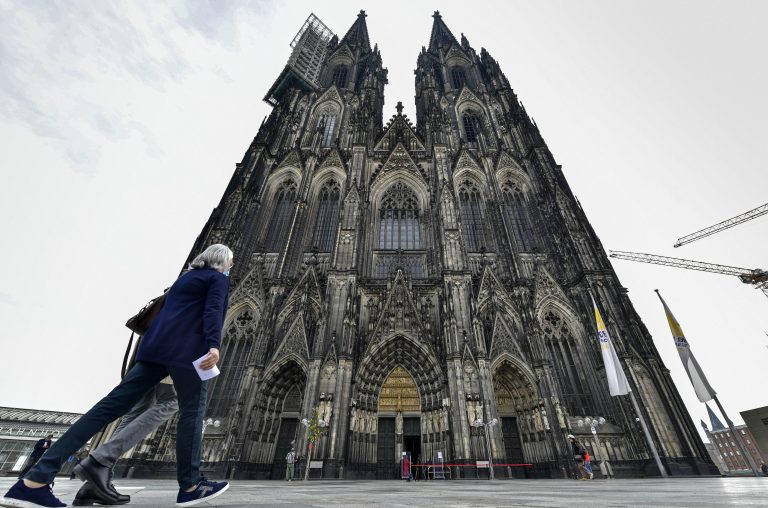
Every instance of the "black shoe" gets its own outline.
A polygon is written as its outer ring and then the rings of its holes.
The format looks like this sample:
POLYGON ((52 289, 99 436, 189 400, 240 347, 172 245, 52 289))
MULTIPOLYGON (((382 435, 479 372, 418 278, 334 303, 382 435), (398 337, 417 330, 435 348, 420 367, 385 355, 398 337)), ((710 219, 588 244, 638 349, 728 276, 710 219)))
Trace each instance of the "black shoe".
POLYGON ((104 497, 93 488, 91 482, 86 482, 77 493, 73 502, 73 506, 92 506, 97 504, 100 505, 120 505, 130 503, 130 496, 119 494, 115 496, 104 497))
POLYGON ((117 493, 111 491, 109 484, 111 468, 102 465, 94 459, 88 456, 74 468, 74 472, 81 480, 91 484, 90 491, 97 494, 99 499, 111 501, 107 504, 113 504, 117 499, 117 493))

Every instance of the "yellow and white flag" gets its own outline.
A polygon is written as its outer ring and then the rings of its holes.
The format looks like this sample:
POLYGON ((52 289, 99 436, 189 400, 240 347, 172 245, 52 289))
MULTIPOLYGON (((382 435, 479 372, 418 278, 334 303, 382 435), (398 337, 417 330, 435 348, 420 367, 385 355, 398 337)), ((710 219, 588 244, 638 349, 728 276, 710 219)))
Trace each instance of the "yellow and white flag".
POLYGON ((629 393, 631 389, 602 318, 594 299, 592 298, 602 356, 611 397, 612 396, 625 395, 629 393))
POLYGON ((712 400, 716 394, 714 390, 709 384, 702 370, 694 356, 679 324, 657 289, 656 292, 662 302, 675 344, 684 367, 698 398, 702 402, 706 402, 712 400))

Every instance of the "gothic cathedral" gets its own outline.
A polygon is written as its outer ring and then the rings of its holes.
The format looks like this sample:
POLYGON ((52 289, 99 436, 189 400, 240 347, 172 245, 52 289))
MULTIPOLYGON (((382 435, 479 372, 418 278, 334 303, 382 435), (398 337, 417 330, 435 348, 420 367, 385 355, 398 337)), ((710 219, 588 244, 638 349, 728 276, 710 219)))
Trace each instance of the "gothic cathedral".
MULTIPOLYGON (((488 477, 486 462, 491 454, 496 477, 564 477, 574 472, 573 454, 565 436, 575 434, 599 461, 607 457, 618 476, 659 475, 628 397, 609 396, 588 289, 595 295, 664 465, 673 476, 716 472, 671 378, 560 168, 494 58, 484 48, 478 53, 463 35, 458 41, 436 11, 429 40, 415 61, 416 124, 397 107, 385 124, 382 112, 387 73, 377 46, 371 47, 363 11, 341 39, 312 14, 294 39, 292 56, 264 99, 273 106, 195 244, 190 258, 211 243, 225 243, 234 250, 237 262, 231 278, 230 305, 225 325, 220 376, 210 383, 206 421, 202 452, 203 468, 225 477, 283 479, 286 455, 293 446, 300 457, 310 453, 312 478, 394 478, 402 452, 410 452, 414 465, 444 460, 452 477, 488 477), (310 449, 302 419, 314 416, 325 432, 310 449), (598 429, 599 447, 585 418, 605 417, 598 429)), ((137 473, 173 471, 175 422, 170 422, 137 447, 128 462, 137 473)))

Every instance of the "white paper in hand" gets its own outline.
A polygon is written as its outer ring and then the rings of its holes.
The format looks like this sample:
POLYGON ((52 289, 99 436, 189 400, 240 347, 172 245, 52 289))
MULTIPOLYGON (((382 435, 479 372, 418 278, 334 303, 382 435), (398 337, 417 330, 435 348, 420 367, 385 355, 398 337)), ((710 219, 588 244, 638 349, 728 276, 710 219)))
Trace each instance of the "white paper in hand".
POLYGON ((219 375, 220 371, 217 366, 215 366, 209 370, 205 370, 200 367, 201 362, 208 357, 208 352, 206 354, 194 361, 192 363, 195 369, 201 380, 205 381, 213 378, 219 375))

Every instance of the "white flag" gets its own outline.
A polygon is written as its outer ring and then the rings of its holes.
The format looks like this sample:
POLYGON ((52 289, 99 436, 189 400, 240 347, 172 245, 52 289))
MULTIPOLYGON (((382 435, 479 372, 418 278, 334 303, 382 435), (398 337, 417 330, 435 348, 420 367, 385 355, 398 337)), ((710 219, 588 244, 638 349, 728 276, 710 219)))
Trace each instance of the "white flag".
POLYGON ((657 289, 656 292, 662 302, 675 344, 684 367, 698 398, 702 402, 706 402, 712 400, 716 393, 709 384, 702 370, 694 356, 679 324, 658 291, 657 289))
POLYGON ((629 384, 615 350, 613 346, 608 332, 595 302, 594 298, 592 298, 597 326, 601 350, 610 392, 610 396, 627 395, 631 390, 629 384))

